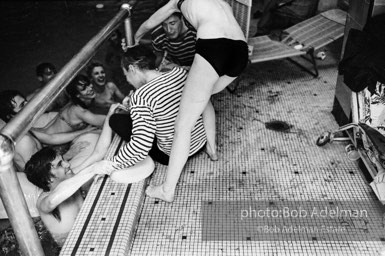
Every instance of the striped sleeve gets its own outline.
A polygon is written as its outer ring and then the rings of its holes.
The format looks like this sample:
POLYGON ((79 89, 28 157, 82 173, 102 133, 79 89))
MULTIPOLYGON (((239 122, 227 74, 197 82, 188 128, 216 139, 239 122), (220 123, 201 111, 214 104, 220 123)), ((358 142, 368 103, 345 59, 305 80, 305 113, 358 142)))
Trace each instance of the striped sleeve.
POLYGON ((158 52, 162 52, 165 51, 164 47, 164 43, 167 38, 164 32, 163 33, 163 28, 160 26, 159 26, 151 33, 152 45, 153 49, 158 52))
POLYGON ((130 141, 121 148, 116 156, 111 160, 120 164, 119 168, 126 168, 132 166, 141 161, 145 159, 152 146, 155 136, 156 124, 152 113, 149 107, 140 99, 133 99, 133 103, 131 109, 131 115, 133 122, 132 135, 130 141))

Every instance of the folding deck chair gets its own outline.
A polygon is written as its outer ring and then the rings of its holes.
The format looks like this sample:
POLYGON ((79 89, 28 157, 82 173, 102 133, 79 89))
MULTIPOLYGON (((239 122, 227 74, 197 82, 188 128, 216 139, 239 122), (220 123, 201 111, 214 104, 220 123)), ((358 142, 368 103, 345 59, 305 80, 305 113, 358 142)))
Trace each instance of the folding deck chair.
MULTIPOLYGON (((267 61, 294 57, 299 56, 309 55, 310 58, 305 58, 313 65, 314 72, 300 64, 292 60, 297 65, 317 78, 319 74, 315 57, 314 52, 324 46, 334 41, 343 36, 346 17, 346 12, 338 9, 330 10, 319 14, 311 18, 301 22, 283 31, 280 41, 274 40, 267 36, 263 36, 248 38, 251 13, 251 0, 224 0, 231 5, 235 17, 242 29, 248 42, 249 47, 253 49, 249 56, 250 63, 257 63, 267 61)), ((233 89, 227 87, 230 92, 234 92, 238 85, 239 80, 233 89)))

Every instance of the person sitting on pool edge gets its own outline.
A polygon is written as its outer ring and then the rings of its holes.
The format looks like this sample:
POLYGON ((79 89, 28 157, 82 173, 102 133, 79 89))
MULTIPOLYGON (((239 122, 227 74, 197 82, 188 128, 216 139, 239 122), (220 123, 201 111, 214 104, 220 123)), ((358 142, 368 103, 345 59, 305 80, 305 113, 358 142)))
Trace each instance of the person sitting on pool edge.
MULTIPOLYGON (((130 114, 122 114, 118 113, 111 116, 110 121, 110 125, 112 129, 125 140, 128 141, 110 161, 105 161, 100 165, 95 164, 96 168, 106 168, 108 171, 115 170, 111 175, 124 174, 125 168, 135 166, 140 162, 145 160, 150 156, 153 160, 165 165, 169 164, 168 163, 174 132, 174 124, 176 120, 183 89, 187 78, 187 70, 176 67, 171 71, 164 73, 160 72, 155 69, 155 56, 150 49, 142 45, 138 45, 133 47, 128 48, 122 59, 122 68, 127 80, 137 89, 130 97, 130 114)), ((205 148, 206 142, 213 139, 206 136, 202 118, 201 116, 197 121, 191 133, 191 146, 189 152, 189 156, 196 154, 203 148, 205 148)), ((91 154, 92 158, 96 154, 91 154)))

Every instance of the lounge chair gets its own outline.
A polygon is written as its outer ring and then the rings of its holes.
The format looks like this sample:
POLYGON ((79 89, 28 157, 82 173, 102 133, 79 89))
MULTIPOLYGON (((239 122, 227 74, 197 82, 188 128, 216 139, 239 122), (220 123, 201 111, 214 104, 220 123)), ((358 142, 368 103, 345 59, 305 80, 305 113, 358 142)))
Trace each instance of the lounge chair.
MULTIPOLYGON (((253 50, 249 54, 249 62, 256 63, 267 61, 294 57, 299 56, 309 55, 310 58, 304 58, 310 61, 314 69, 314 72, 296 62, 293 62, 304 69, 315 77, 319 74, 314 52, 324 46, 334 41, 343 36, 346 17, 346 12, 338 9, 329 10, 299 23, 283 31, 281 40, 277 41, 272 39, 268 36, 261 36, 249 38, 249 29, 251 13, 251 4, 252 0, 224 0, 231 5, 236 19, 240 25, 248 41, 249 48, 253 50)), ((235 92, 238 82, 233 89, 227 88, 231 92, 235 92)))

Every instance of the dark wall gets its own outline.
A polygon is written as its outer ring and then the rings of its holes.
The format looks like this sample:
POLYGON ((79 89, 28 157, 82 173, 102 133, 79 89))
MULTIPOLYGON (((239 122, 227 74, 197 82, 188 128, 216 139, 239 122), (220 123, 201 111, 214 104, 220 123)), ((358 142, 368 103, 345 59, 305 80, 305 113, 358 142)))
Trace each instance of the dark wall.
MULTIPOLYGON (((110 1, 5 1, 0 1, 0 31, 1 35, 0 62, 0 89, 17 89, 26 95, 39 86, 35 74, 35 66, 42 62, 52 62, 59 70, 117 13, 123 1, 110 1), (96 3, 104 3, 104 8, 100 9, 96 8, 96 3)), ((155 9, 156 1, 146 0, 141 0, 134 7, 132 20, 134 31, 155 9)), ((94 57, 100 61, 104 62, 107 43, 94 57)))

